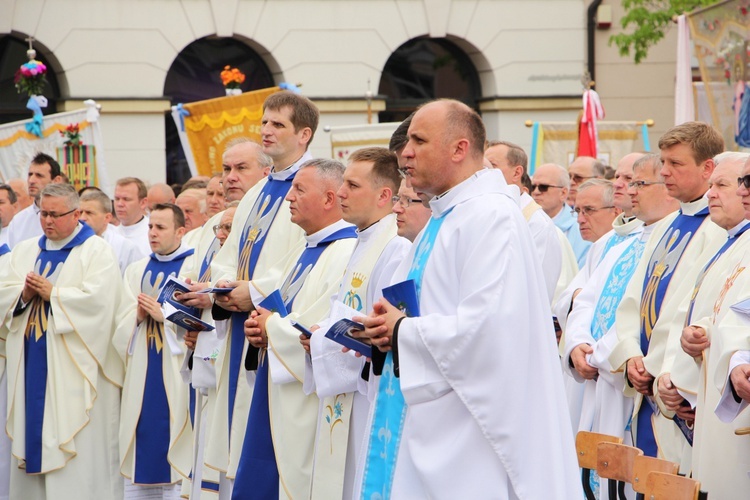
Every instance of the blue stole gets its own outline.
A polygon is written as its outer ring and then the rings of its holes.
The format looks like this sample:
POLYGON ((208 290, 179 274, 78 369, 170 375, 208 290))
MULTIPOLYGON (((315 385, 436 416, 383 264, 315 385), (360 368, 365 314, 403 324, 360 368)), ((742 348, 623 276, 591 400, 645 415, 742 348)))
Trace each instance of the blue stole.
MULTIPOLYGON (((271 432, 269 406, 269 371, 267 359, 264 355, 257 368, 254 390, 247 423, 246 431, 232 495, 232 499, 254 498, 265 499, 278 498, 279 494, 278 490, 279 478, 271 432)), ((293 303, 305 280, 325 250, 332 242, 344 239, 357 238, 355 227, 351 226, 339 230, 326 237, 313 247, 307 246, 281 287, 280 292, 287 311, 291 311, 293 303)))
POLYGON ((629 282, 642 255, 645 245, 638 237, 628 247, 617 260, 611 270, 597 303, 591 325, 592 336, 597 342, 611 328, 615 320, 615 313, 629 282))
MULTIPOLYGON (((661 306, 671 280, 683 254, 690 241, 709 214, 709 208, 705 208, 691 216, 680 213, 663 235, 650 258, 644 279, 640 311, 641 323, 641 350, 645 356, 648 352, 651 334, 659 316, 661 306)), ((637 414, 637 425, 636 446, 642 450, 646 456, 657 457, 657 445, 653 431, 652 420, 654 412, 650 404, 640 404, 637 414)))
POLYGON ((4 255, 10 252, 10 249, 8 245, 6 244, 2 244, 4 245, 0 246, 0 256, 4 255))
MULTIPOLYGON (((46 336, 50 311, 50 303, 37 295, 29 302, 30 312, 25 330, 24 347, 25 395, 26 427, 25 432, 26 474, 38 474, 42 472, 42 437, 48 370, 46 336)), ((60 250, 46 250, 47 236, 42 236, 38 243, 40 250, 34 266, 34 272, 44 277, 54 285, 71 250, 85 242, 88 238, 96 235, 88 225, 81 224, 81 229, 76 236, 60 250)))
POLYGON ((210 265, 215 255, 217 254, 221 247, 221 245, 218 239, 214 238, 205 255, 201 263, 198 275, 198 282, 211 282, 211 270, 210 265))
MULTIPOLYGON (((387 351, 379 383, 367 448, 367 454, 360 499, 365 500, 376 498, 387 500, 390 496, 406 411, 406 404, 400 386, 399 378, 395 378, 392 351, 387 351)), ((421 288, 423 275, 440 229, 447 216, 452 211, 452 207, 438 218, 431 217, 417 245, 410 270, 407 279, 414 279, 417 291, 417 296, 421 298, 421 288)))
MULTIPOLYGON (((136 429, 135 444, 135 463, 133 484, 171 484, 171 467, 167 459, 170 441, 170 412, 163 377, 162 357, 166 342, 164 336, 164 323, 156 322, 148 315, 146 321, 146 340, 148 344, 148 359, 142 406, 136 429)), ((141 286, 142 293, 157 294, 169 276, 177 276, 186 258, 195 252, 191 249, 168 261, 158 261, 153 252, 143 274, 141 286)))
POLYGON ((615 232, 608 240, 602 252, 599 262, 601 262, 609 251, 615 246, 623 242, 636 234, 632 232, 628 234, 624 235, 620 235, 615 232))
MULTIPOLYGON (((290 188, 296 172, 284 180, 275 180, 270 176, 255 201, 242 229, 238 259, 237 274, 237 280, 250 281, 252 278, 267 235, 279 211, 280 207, 290 188)), ((231 336, 228 344, 229 348, 228 387, 228 433, 231 433, 234 406, 245 338, 244 333, 244 322, 248 317, 248 312, 233 312, 231 316, 231 336)))
POLYGON ((750 222, 744 226, 733 236, 729 236, 727 241, 723 245, 704 267, 701 271, 697 279, 691 298, 688 310, 686 317, 685 326, 688 326, 692 320, 692 316, 697 295, 705 277, 713 265, 739 238, 742 234, 750 228, 750 222))

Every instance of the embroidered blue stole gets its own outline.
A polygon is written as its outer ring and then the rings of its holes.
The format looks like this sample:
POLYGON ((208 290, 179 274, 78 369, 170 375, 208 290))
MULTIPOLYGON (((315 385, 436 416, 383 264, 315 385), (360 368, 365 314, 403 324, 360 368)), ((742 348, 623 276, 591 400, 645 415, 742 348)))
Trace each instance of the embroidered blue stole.
POLYGON ((604 287, 599 297, 592 320, 591 327, 592 336, 597 342, 611 328, 615 320, 615 313, 627 286, 635 270, 644 250, 645 244, 640 238, 636 238, 621 255, 617 260, 611 270, 604 287))
MULTIPOLYGON (((279 498, 278 488, 279 478, 272 438, 269 408, 269 389, 270 383, 268 361, 265 355, 258 364, 253 395, 248 418, 246 431, 232 495, 232 499, 255 498, 264 499, 279 498)), ((313 247, 307 246, 298 259, 290 274, 286 277, 279 291, 287 311, 291 311, 293 303, 305 280, 325 250, 332 243, 339 240, 357 238, 355 227, 351 226, 339 230, 326 237, 313 247)))
MULTIPOLYGON (((25 329, 24 348, 25 401, 26 421, 25 435, 26 461, 26 474, 37 474, 42 472, 42 438, 48 369, 46 336, 51 303, 36 295, 29 304, 30 312, 25 329)), ((81 223, 81 229, 76 236, 60 250, 46 250, 47 236, 42 236, 38 243, 40 250, 34 265, 34 272, 43 277, 55 285, 65 261, 73 248, 80 245, 96 233, 88 226, 81 223)))
POLYGON ((748 223, 739 230, 734 236, 730 236, 724 244, 703 268, 698 277, 692 293, 688 311, 686 317, 685 326, 690 325, 697 295, 703 282, 703 281, 713 265, 739 238, 742 234, 750 228, 750 223, 748 223))
POLYGON ((211 269, 210 265, 215 255, 217 254, 221 247, 220 241, 215 236, 205 255, 201 262, 198 275, 199 276, 198 281, 203 283, 211 281, 211 269))
MULTIPOLYGON (((386 355, 381 375, 378 384, 378 388, 366 452, 366 460, 361 491, 361 500, 367 500, 378 498, 384 500, 390 498, 393 479, 406 411, 406 406, 399 379, 395 377, 392 351, 388 351, 386 355)), ((414 279, 417 291, 417 298, 421 297, 422 280, 425 268, 435 244, 436 238, 443 223, 453 209, 451 208, 444 213, 439 218, 431 217, 417 245, 410 270, 406 279, 414 279)))
POLYGON ((636 234, 631 232, 631 233, 624 235, 620 235, 615 232, 607 241, 601 255, 599 259, 599 263, 602 261, 609 251, 615 246, 623 242, 636 234))
MULTIPOLYGON (((268 233, 290 188, 296 172, 284 180, 276 180, 269 176, 255 201, 242 229, 240 240, 237 271, 237 280, 248 281, 252 279, 257 263, 268 233)), ((244 322, 248 317, 248 312, 233 312, 231 316, 231 335, 229 340, 228 395, 228 433, 231 433, 234 406, 245 338, 244 333, 244 322)))
MULTIPOLYGON (((691 216, 680 213, 671 224, 659 242, 650 258, 644 279, 640 311, 641 326, 640 339, 642 354, 647 355, 651 334, 659 316, 661 306, 671 280, 683 254, 696 232, 709 214, 708 208, 705 208, 691 216)), ((657 445, 653 430, 652 419, 654 412, 650 404, 644 400, 637 411, 637 425, 636 446, 644 451, 644 455, 657 457, 657 445)))
MULTIPOLYGON (((169 349, 164 334, 164 323, 158 322, 147 316, 146 321, 146 340, 148 348, 148 359, 142 405, 136 429, 135 444, 135 464, 133 480, 134 484, 171 484, 171 467, 167 459, 170 441, 170 423, 171 419, 163 375, 162 357, 165 349, 169 349)), ((186 258, 195 252, 191 249, 168 261, 158 261, 153 253, 142 275, 141 288, 143 293, 156 297, 169 276, 177 276, 186 258)))

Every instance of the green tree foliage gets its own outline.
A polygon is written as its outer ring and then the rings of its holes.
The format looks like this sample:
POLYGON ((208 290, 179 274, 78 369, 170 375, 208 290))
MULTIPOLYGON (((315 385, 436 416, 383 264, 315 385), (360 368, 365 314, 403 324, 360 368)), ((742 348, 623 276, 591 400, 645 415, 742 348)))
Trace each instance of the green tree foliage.
POLYGON ((673 17, 695 9, 717 3, 720 0, 621 0, 626 13, 621 19, 621 23, 626 32, 611 36, 609 40, 609 45, 615 44, 619 49, 620 56, 631 56, 631 50, 635 62, 639 63, 646 58, 649 48, 659 42, 673 23, 673 17), (634 29, 628 30, 632 25, 634 29))

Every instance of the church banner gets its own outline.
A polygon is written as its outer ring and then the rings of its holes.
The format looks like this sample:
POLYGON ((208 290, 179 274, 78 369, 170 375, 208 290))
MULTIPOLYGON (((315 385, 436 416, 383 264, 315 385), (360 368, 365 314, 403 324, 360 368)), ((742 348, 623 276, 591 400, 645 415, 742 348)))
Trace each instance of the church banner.
POLYGON ((28 168, 32 158, 38 153, 45 153, 61 161, 61 166, 66 173, 66 165, 70 165, 70 179, 77 188, 87 185, 95 185, 111 196, 112 190, 106 171, 103 143, 99 120, 98 104, 92 100, 86 100, 84 109, 47 115, 43 116, 42 137, 29 133, 26 128, 26 124, 31 123, 31 119, 0 125, 0 179, 3 183, 14 178, 26 179, 28 168), (71 153, 68 157, 64 151, 66 139, 64 133, 71 125, 77 127, 81 145, 77 153, 71 153))
POLYGON ((246 137, 261 143, 260 129, 263 103, 268 96, 281 90, 278 86, 237 95, 217 98, 172 107, 172 115, 178 129, 184 152, 193 175, 211 175, 222 171, 222 155, 228 142, 239 137, 246 137))
MULTIPOLYGON (((648 140, 644 141, 641 137, 642 129, 642 122, 627 122, 599 121, 597 125, 598 145, 598 158, 607 165, 616 165, 620 158, 633 151, 647 149, 648 140)), ((538 122, 540 129, 537 150, 541 152, 541 157, 536 157, 534 168, 544 163, 555 163, 567 168, 576 156, 579 134, 577 122, 538 122)))
POLYGON ((369 124, 350 126, 331 127, 331 155, 333 159, 346 163, 350 155, 356 150, 368 147, 381 147, 388 148, 391 136, 395 130, 400 125, 400 121, 387 123, 369 124))

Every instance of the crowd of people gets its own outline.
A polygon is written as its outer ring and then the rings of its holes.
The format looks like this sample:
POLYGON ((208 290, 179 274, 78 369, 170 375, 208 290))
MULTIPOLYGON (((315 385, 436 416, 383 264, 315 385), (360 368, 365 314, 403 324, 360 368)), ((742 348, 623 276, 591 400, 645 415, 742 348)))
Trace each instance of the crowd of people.
POLYGON ((190 179, 180 190, 130 177, 117 180, 113 200, 95 186, 75 192, 53 158, 40 152, 30 163, 27 180, 0 185, 0 338, 0 419, 5 430, 0 441, 0 498, 196 498, 243 499, 428 498, 571 499, 583 497, 573 435, 582 429, 616 436, 652 455, 678 462, 682 472, 699 479, 712 498, 734 498, 748 486, 747 417, 741 412, 750 400, 750 345, 744 332, 750 309, 743 296, 750 211, 750 165, 747 154, 725 152, 722 137, 709 125, 692 121, 669 130, 659 141, 660 153, 628 153, 612 169, 593 158, 579 157, 569 166, 542 164, 529 176, 526 153, 514 143, 488 140, 480 115, 458 101, 440 100, 424 104, 395 130, 389 148, 369 147, 353 152, 345 165, 335 160, 313 158, 308 149, 318 125, 319 111, 308 98, 283 90, 264 102, 260 143, 239 137, 223 151, 221 174, 190 179), (188 289, 176 298, 214 329, 190 332, 167 320, 166 305, 157 299, 169 277, 180 278, 188 289), (333 340, 342 320, 353 320, 354 349, 333 340), (395 290, 415 298, 416 306, 386 299, 395 290))

